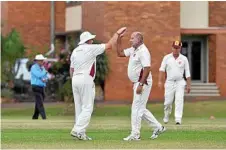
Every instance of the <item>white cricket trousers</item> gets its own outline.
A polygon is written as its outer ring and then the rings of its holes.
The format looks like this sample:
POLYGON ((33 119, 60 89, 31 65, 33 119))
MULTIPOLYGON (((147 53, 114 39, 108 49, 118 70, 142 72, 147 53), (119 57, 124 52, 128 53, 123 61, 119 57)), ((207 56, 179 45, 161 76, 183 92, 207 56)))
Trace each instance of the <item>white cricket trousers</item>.
POLYGON ((164 111, 165 117, 169 117, 172 111, 172 104, 175 97, 175 121, 181 123, 183 113, 184 97, 184 92, 186 83, 184 79, 177 81, 166 81, 165 84, 165 96, 164 107, 164 111))
POLYGON ((91 76, 87 74, 79 74, 72 77, 72 86, 74 99, 75 109, 75 123, 73 128, 72 131, 79 133, 85 133, 90 121, 93 110, 95 94, 95 85, 91 76))
POLYGON ((149 97, 150 91, 151 93, 152 82, 148 83, 148 85, 145 84, 143 87, 143 90, 141 94, 136 94, 136 91, 138 84, 139 86, 139 82, 135 83, 134 82, 133 89, 133 98, 131 118, 131 122, 132 130, 131 134, 136 134, 140 135, 141 123, 142 119, 146 121, 149 125, 155 129, 156 128, 161 128, 162 126, 148 109, 146 109, 146 105, 149 97))

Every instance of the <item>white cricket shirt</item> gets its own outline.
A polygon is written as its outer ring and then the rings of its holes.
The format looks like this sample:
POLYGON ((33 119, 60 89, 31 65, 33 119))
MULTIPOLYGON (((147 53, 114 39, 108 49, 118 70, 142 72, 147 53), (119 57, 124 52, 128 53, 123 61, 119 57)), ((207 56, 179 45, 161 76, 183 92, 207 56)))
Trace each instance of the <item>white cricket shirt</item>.
MULTIPOLYGON (((150 67, 151 65, 151 57, 149 52, 147 48, 144 44, 142 44, 136 49, 132 47, 124 50, 125 57, 126 56, 131 58, 129 58, 128 71, 127 69, 128 76, 131 81, 131 82, 136 83, 134 82, 139 82, 139 78, 140 80, 143 73, 143 68, 146 67, 150 67)), ((152 80, 152 76, 150 71, 148 78, 147 77, 147 82, 153 81, 152 80)))
POLYGON ((160 66, 159 71, 166 72, 167 74, 167 81, 172 81, 179 80, 183 79, 183 76, 185 70, 185 74, 186 78, 190 77, 190 73, 188 59, 184 55, 180 54, 179 53, 179 57, 176 59, 174 58, 173 53, 171 53, 167 55, 163 58, 163 60, 161 64, 161 68, 160 66))
POLYGON ((71 60, 71 64, 70 67, 75 69, 74 70, 73 76, 75 76, 77 74, 90 74, 93 78, 93 79, 95 78, 96 68, 96 59, 97 55, 98 55, 102 54, 105 50, 105 44, 85 44, 87 43, 80 45, 76 48, 73 51, 70 60, 71 60))

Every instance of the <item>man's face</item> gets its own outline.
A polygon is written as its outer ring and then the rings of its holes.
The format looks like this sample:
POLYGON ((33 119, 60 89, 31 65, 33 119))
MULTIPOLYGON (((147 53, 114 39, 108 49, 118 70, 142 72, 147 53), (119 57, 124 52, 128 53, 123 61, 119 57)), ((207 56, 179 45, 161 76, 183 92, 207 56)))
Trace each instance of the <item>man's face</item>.
POLYGON ((89 44, 93 44, 93 39, 89 40, 86 42, 89 44))
POLYGON ((139 40, 136 35, 136 33, 133 33, 131 36, 130 40, 132 47, 137 48, 137 47, 139 44, 139 40))
POLYGON ((181 48, 182 47, 176 48, 172 47, 173 54, 180 54, 181 48))
POLYGON ((42 60, 38 60, 36 61, 40 66, 43 65, 44 61, 42 60))

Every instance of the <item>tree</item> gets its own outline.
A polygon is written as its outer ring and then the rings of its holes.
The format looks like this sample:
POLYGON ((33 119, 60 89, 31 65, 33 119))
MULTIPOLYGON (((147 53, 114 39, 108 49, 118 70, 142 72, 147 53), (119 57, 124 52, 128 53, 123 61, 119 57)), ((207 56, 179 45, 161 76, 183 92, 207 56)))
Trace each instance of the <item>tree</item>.
POLYGON ((13 83, 14 78, 17 73, 18 70, 15 70, 14 67, 15 64, 17 59, 23 57, 25 53, 25 49, 26 49, 24 45, 18 32, 14 29, 6 36, 5 37, 1 35, 1 81, 7 83, 13 83))

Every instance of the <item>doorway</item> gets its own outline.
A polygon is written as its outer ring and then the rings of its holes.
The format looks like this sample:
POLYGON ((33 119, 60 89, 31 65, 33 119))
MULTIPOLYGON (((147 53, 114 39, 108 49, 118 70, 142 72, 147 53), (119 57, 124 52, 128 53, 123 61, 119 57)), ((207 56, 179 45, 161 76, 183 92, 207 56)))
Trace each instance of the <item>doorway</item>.
POLYGON ((183 42, 181 53, 187 57, 189 62, 190 69, 191 75, 191 80, 194 82, 202 82, 204 83, 208 81, 207 59, 208 57, 207 42, 207 38, 204 36, 182 36, 182 44, 183 42))

